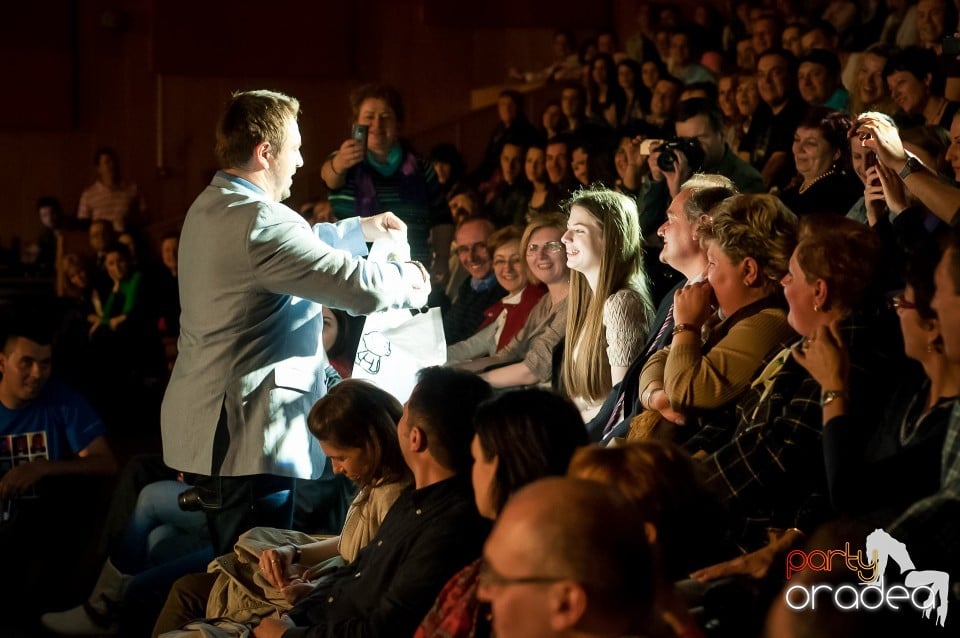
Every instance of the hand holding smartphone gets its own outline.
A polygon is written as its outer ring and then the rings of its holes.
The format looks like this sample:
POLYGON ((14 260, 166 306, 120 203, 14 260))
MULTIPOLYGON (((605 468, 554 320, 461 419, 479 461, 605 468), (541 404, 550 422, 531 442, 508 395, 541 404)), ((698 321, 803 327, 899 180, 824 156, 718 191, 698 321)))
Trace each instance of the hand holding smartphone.
POLYGON ((351 132, 351 138, 357 141, 362 145, 364 152, 366 151, 367 145, 368 126, 363 124, 353 124, 351 132))

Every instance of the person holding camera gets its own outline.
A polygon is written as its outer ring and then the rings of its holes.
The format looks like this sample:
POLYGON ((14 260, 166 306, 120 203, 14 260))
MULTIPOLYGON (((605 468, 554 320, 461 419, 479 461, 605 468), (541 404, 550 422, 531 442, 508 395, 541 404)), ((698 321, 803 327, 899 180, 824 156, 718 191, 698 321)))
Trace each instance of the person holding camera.
POLYGON ((695 173, 708 173, 721 175, 730 179, 741 193, 752 194, 764 192, 762 179, 758 171, 734 154, 724 140, 723 115, 711 101, 703 98, 692 98, 679 103, 675 127, 676 137, 654 145, 648 158, 650 184, 641 199, 640 209, 645 211, 644 219, 652 219, 650 211, 657 210, 656 225, 651 229, 643 228, 645 236, 654 236, 656 229, 664 221, 666 210, 671 200, 679 193, 681 185, 695 173))
POLYGON ((430 265, 434 283, 442 286, 448 276, 449 251, 454 228, 450 212, 444 201, 432 163, 420 159, 398 135, 404 119, 404 106, 399 92, 390 85, 370 84, 359 87, 351 96, 354 123, 352 135, 323 162, 320 176, 331 191, 330 199, 336 219, 355 217, 367 218, 386 210, 391 211, 406 224, 412 259, 430 265))

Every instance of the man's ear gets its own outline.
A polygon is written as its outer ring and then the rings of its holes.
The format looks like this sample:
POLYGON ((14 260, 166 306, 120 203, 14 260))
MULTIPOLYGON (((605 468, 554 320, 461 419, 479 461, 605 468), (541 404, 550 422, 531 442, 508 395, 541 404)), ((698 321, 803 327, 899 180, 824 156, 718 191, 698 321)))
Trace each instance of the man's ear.
POLYGON ((409 449, 413 452, 422 452, 426 450, 427 446, 427 435, 425 431, 416 426, 412 426, 410 430, 409 443, 409 449))
POLYGON ((270 159, 268 156, 272 155, 272 148, 269 142, 263 141, 254 147, 253 160, 256 166, 264 170, 269 169, 270 165, 270 159))
POLYGON ((551 628, 555 631, 560 632, 566 631, 577 626, 586 614, 588 604, 586 592, 580 584, 570 580, 564 580, 553 585, 550 590, 549 608, 551 628))
POLYGON ((0 353, 0 376, 4 375, 6 363, 7 361, 5 353, 4 354, 1 350, 0 353))

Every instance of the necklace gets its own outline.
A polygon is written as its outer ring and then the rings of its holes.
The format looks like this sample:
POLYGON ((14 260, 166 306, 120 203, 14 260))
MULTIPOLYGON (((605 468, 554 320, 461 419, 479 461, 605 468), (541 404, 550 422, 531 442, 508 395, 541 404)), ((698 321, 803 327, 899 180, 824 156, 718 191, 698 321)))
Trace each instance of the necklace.
POLYGON ((831 169, 820 175, 811 181, 802 183, 798 190, 798 193, 802 194, 811 187, 819 181, 833 174, 835 170, 831 169))

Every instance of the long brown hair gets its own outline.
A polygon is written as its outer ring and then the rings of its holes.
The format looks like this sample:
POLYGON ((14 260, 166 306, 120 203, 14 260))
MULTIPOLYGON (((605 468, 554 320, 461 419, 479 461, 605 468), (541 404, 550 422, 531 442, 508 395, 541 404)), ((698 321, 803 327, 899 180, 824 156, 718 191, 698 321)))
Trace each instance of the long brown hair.
POLYGON ((562 366, 563 389, 571 397, 581 396, 594 400, 602 399, 612 386, 610 369, 603 323, 604 305, 608 297, 620 290, 628 288, 638 293, 644 301, 646 323, 653 317, 653 308, 646 274, 643 267, 642 239, 637 208, 634 201, 621 193, 601 187, 594 187, 577 192, 564 207, 569 211, 574 205, 583 208, 597 219, 603 233, 603 245, 597 289, 592 291, 584 274, 572 270, 565 339, 565 353, 562 366), (573 355, 575 348, 577 352, 576 362, 573 355))

